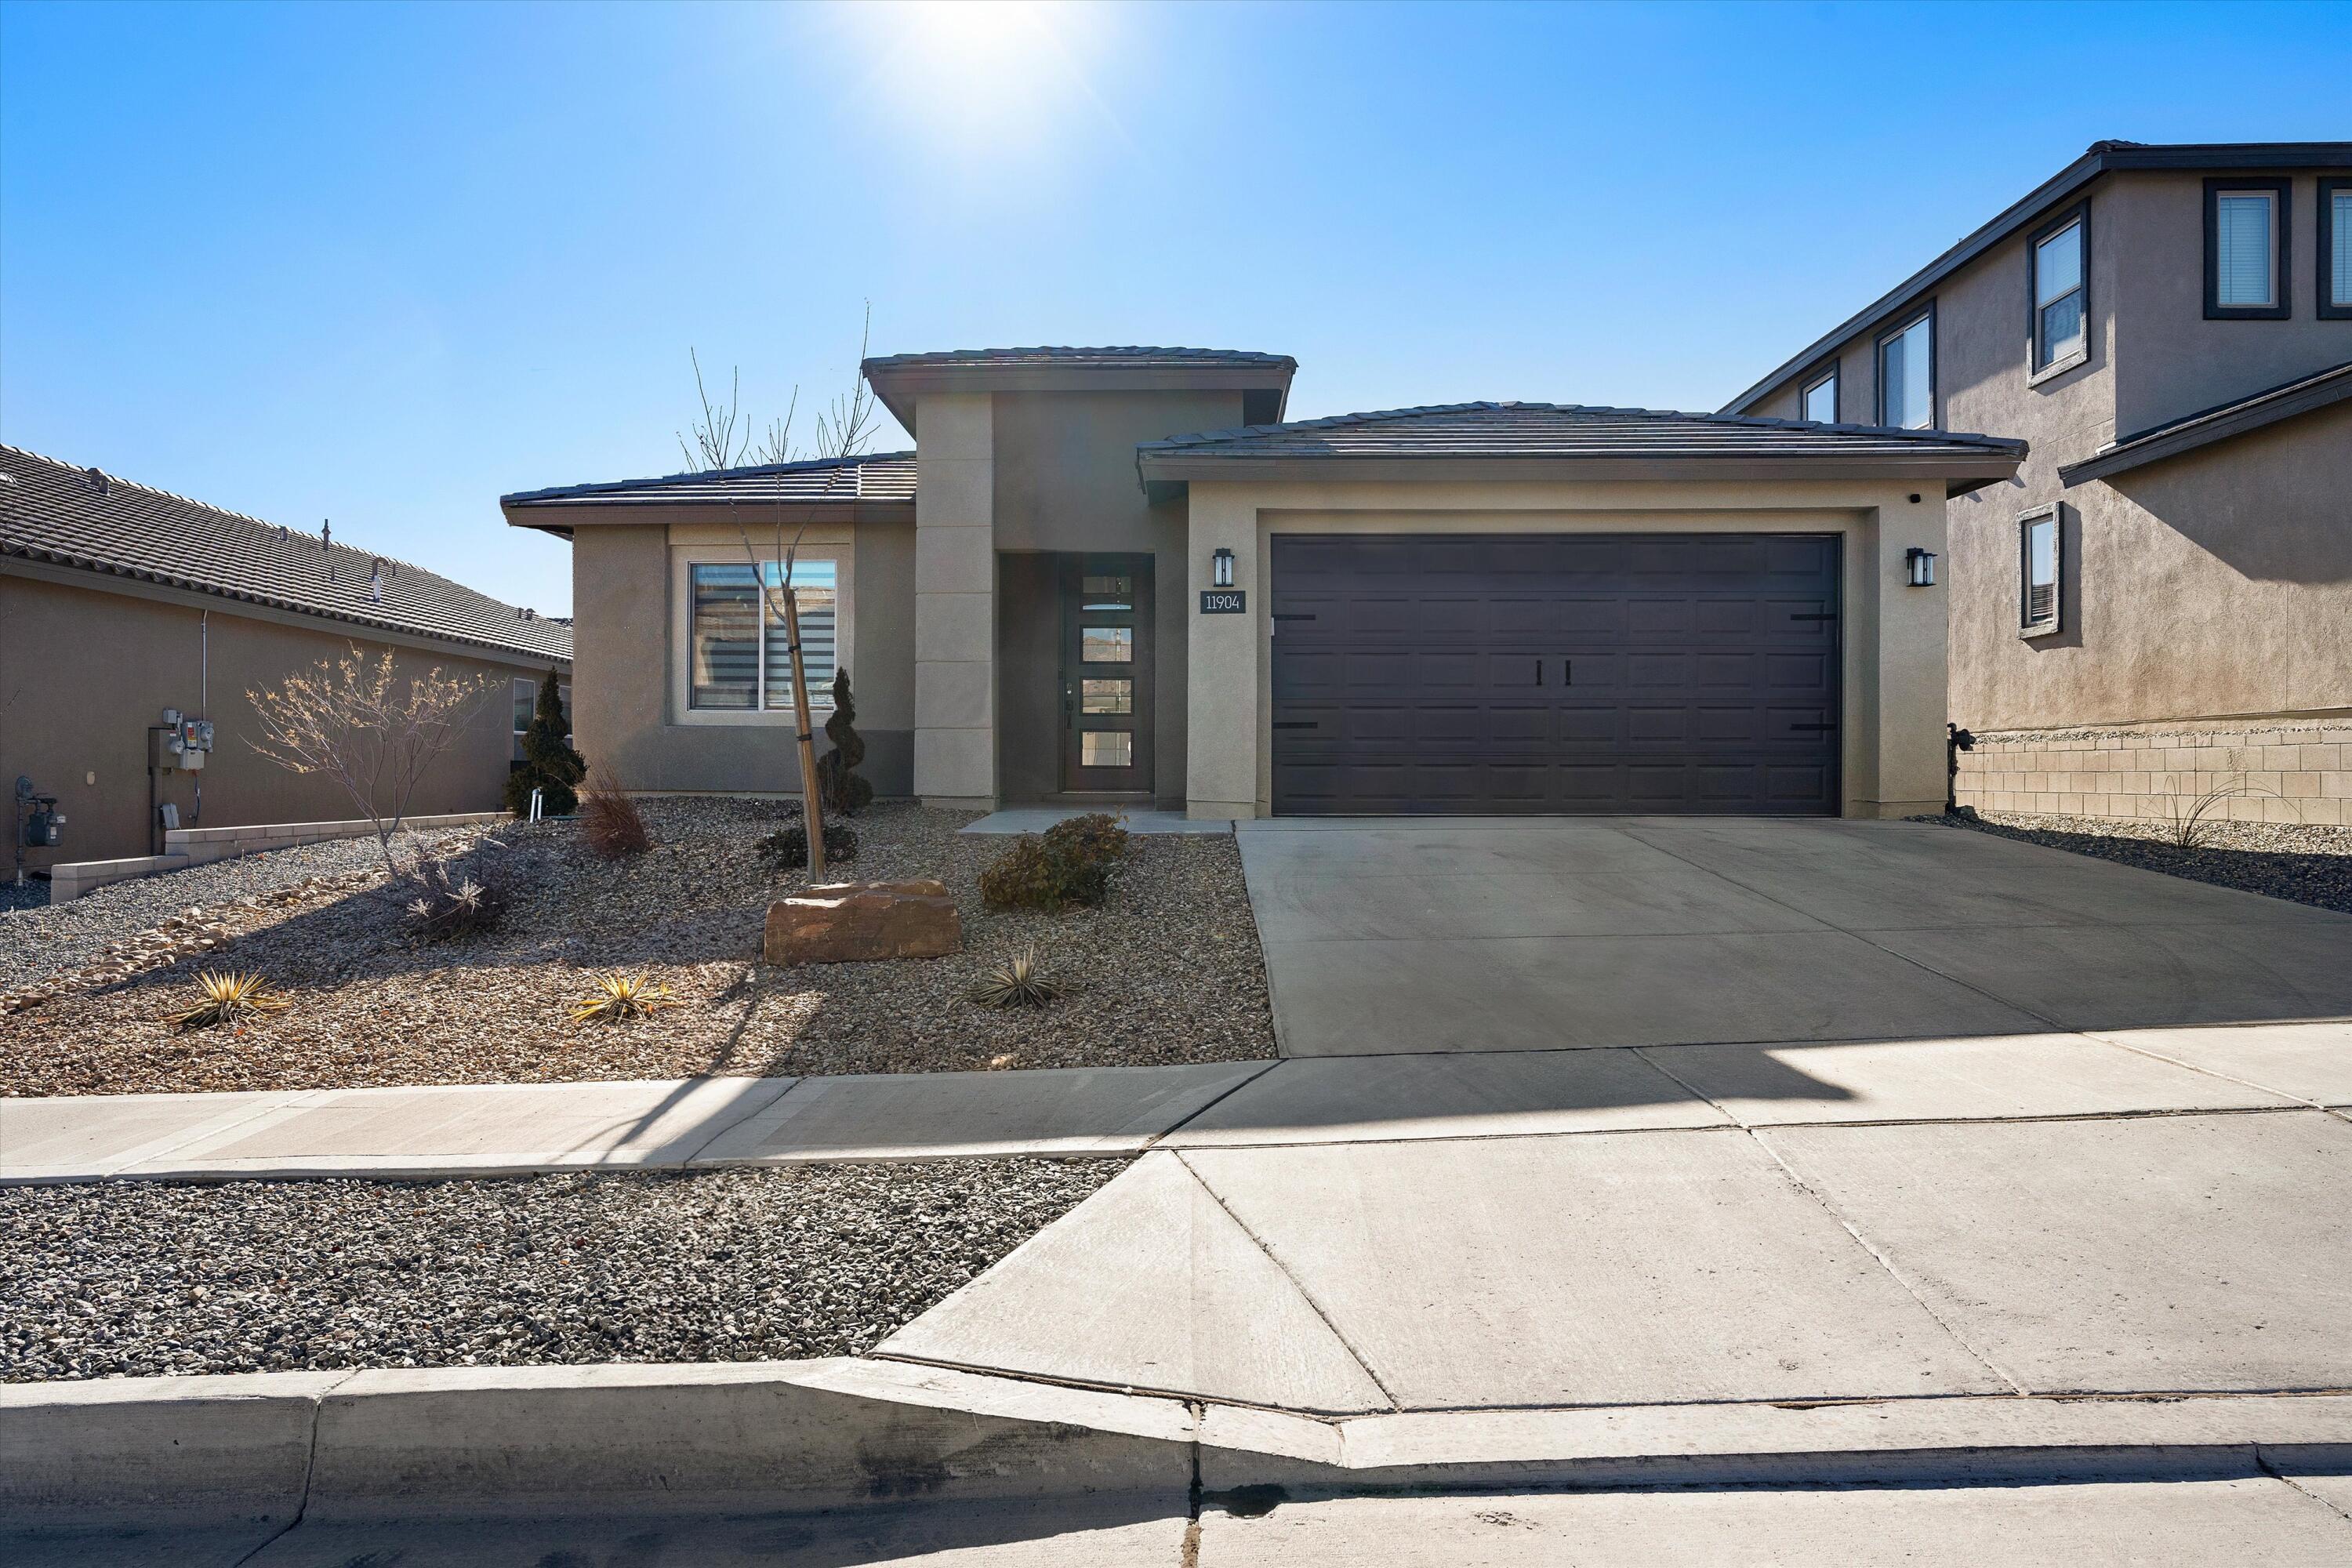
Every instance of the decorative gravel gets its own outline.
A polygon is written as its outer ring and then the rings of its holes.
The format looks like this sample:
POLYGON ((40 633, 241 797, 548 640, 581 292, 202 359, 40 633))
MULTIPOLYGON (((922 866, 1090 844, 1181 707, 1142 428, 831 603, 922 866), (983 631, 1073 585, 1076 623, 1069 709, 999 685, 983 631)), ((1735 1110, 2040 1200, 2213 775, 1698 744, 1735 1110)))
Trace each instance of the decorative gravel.
POLYGON ((457 942, 419 945, 405 937, 395 896, 377 886, 284 907, 234 908, 221 932, 206 931, 215 910, 202 910, 184 939, 209 950, 0 1015, 0 1095, 41 1095, 479 1082, 1157 1064, 1269 1058, 1275 1054, 1264 969, 1235 842, 1230 836, 1138 836, 1103 907, 1051 913, 985 910, 976 889, 980 869, 1014 840, 956 831, 975 815, 886 803, 857 818, 861 853, 832 874, 866 879, 938 876, 957 899, 966 950, 946 959, 774 969, 756 963, 767 903, 806 882, 761 865, 752 846, 795 808, 758 802, 672 799, 646 803, 656 846, 636 858, 607 864, 588 853, 570 822, 501 828, 488 858, 514 903, 497 931, 457 942), (173 1035, 163 1019, 186 1001, 202 969, 259 970, 294 1005, 245 1028, 173 1035), (572 1026, 569 1014, 598 972, 645 973, 671 987, 680 1005, 632 1024, 572 1026), (1030 948, 1070 994, 1046 1008, 1000 1012, 962 1000, 992 967, 1030 948))
POLYGON ((2204 838, 2198 847, 2185 848, 2168 841, 2169 824, 2000 813, 1923 818, 1998 836, 2064 849, 2138 868, 2345 912, 2352 912, 2352 829, 2322 826, 2221 821, 2204 825, 2204 838))
MULTIPOLYGON (((0 952, 10 955, 0 990, 17 987, 92 963, 112 944, 130 942, 193 907, 215 908, 278 894, 314 878, 341 879, 382 871, 382 852, 373 837, 362 839, 339 839, 222 860, 164 874, 109 884, 63 904, 48 905, 47 883, 28 882, 23 890, 9 886, 0 902, 0 952)), ((395 841, 395 850, 406 856, 436 837, 403 834, 395 841)))
POLYGON ((18 1382, 155 1374, 498 1364, 765 1360, 862 1353, 1108 1182, 1120 1161, 1005 1160, 819 1166, 680 1175, 582 1174, 414 1184, 339 1181, 0 1188, 0 1380, 18 1382))

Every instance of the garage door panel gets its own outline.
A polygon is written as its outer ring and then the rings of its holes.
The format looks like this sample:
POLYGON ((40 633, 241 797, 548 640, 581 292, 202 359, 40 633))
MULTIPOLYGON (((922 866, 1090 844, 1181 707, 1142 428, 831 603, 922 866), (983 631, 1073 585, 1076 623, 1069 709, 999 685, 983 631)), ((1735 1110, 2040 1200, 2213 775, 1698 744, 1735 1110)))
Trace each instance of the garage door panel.
POLYGON ((1827 537, 1735 535, 1277 537, 1274 544, 1275 805, 1280 812, 1832 812, 1836 807, 1837 541, 1827 537))

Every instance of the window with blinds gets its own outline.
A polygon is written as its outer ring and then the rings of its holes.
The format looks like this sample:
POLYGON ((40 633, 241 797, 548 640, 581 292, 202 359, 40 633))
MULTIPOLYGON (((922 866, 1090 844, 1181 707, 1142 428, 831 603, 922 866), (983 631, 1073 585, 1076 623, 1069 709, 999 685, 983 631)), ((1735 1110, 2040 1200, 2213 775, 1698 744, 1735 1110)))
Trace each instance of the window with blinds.
POLYGON ((2033 337, 2033 369, 2038 371, 2087 356, 2087 294, 2085 259, 2085 218, 2079 216, 2036 242, 2032 249, 2033 337))
POLYGON ((2029 633, 2056 631, 2060 616, 2060 516, 2054 506, 2026 513, 2021 519, 2021 629, 2029 633))
POLYGON ((2322 314, 2334 318, 2352 317, 2352 181, 2322 180, 2319 186, 2320 246, 2319 268, 2323 289, 2322 314))
MULTIPOLYGON (((782 569, 771 562, 761 569, 768 591, 749 563, 697 563, 690 568, 688 706, 698 710, 745 711, 790 708, 793 701, 788 630, 782 610, 782 569)), ((836 668, 839 617, 838 569, 835 561, 803 559, 793 564, 792 585, 797 598, 812 704, 827 706, 836 668)))
POLYGON ((1933 312, 1922 315, 1895 332, 1881 340, 1878 346, 1880 424, 1899 428, 1925 428, 1933 426, 1933 312))
POLYGON ((2274 280, 2273 268, 2274 199, 2269 192, 2221 194, 2217 203, 2217 300, 2222 306, 2268 306, 2274 301, 2274 280))

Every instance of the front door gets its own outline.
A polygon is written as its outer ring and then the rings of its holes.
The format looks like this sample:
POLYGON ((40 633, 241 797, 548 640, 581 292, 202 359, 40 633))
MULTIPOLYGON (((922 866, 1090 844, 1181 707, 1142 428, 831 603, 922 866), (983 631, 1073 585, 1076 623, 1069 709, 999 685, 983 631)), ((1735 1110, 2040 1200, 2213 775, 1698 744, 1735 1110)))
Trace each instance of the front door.
POLYGON ((1152 749, 1153 648, 1151 606, 1151 558, 1147 555, 1070 555, 1062 560, 1064 722, 1062 786, 1066 793, 1149 796, 1153 790, 1152 749))

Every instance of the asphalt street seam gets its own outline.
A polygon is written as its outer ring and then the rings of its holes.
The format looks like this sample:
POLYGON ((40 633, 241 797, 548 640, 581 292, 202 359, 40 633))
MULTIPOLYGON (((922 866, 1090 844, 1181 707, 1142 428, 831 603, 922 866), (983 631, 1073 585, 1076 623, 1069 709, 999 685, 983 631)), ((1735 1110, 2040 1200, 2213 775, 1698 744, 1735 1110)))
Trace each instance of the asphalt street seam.
POLYGON ((1391 1411, 1404 1408, 1392 1390, 1341 1331, 1327 1310, 1267 1244, 1232 1208, 1202 1173, 1192 1166, 1181 1151, 1170 1151, 1189 1176, 1205 1192, 1265 1256, 1323 1323, 1389 1404, 1391 1411))
MULTIPOLYGON (((1737 1122, 1739 1131, 1748 1137, 1799 1191, 1814 1202, 1860 1246, 1866 1253, 1957 1344, 2018 1394, 2026 1394, 2027 1389, 1969 1340, 1892 1266, 1891 1261, 1819 1192, 1814 1189, 1755 1129, 1737 1122)), ((1728 1117, 1731 1113, 1709 1096, 1658 1063, 1650 1062, 1658 1070, 1728 1117)), ((1636 1048, 1644 1060, 1650 1060, 1648 1054, 1636 1048)))

